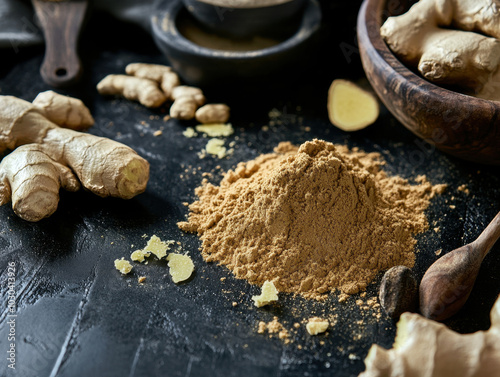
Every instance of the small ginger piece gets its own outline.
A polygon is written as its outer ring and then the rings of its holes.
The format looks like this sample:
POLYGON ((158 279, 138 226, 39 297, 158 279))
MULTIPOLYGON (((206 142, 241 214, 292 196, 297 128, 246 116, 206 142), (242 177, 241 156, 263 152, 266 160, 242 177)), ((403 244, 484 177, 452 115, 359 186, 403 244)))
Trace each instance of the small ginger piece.
POLYGON ((20 217, 28 221, 38 221, 52 214, 57 205, 58 199, 57 191, 62 187, 71 191, 76 191, 80 184, 91 192, 102 197, 110 196, 129 199, 145 191, 149 175, 149 163, 128 146, 109 139, 57 126, 46 118, 43 110, 24 100, 11 96, 0 96, 0 153, 9 150, 14 150, 0 165, 0 204, 5 204, 12 200, 15 213, 20 217))
POLYGON ((226 137, 231 135, 234 133, 234 129, 230 123, 226 124, 217 124, 213 123, 215 124, 207 124, 197 125, 196 127, 196 131, 207 134, 208 136, 213 137, 226 137))
POLYGON ((441 377, 445 376, 462 377, 484 377, 497 376, 500 370, 500 295, 496 301, 491 311, 491 326, 489 330, 462 335, 451 330, 443 324, 427 319, 419 314, 409 313, 403 313, 397 325, 397 335, 392 349, 387 350, 375 344, 371 347, 365 360, 366 370, 358 376, 360 377, 396 376, 401 377, 441 377))
POLYGON ((167 97, 167 98, 171 99, 174 88, 175 88, 180 85, 180 79, 178 75, 174 72, 173 71, 171 72, 166 72, 162 77, 161 81, 160 86, 162 90, 167 97))
POLYGON ((141 262, 141 263, 145 261, 145 258, 150 256, 151 254, 151 252, 143 249, 144 250, 137 250, 132 253, 131 256, 130 255, 132 261, 141 262))
POLYGON ((173 72, 171 67, 163 65, 158 64, 138 63, 129 63, 125 68, 125 72, 129 75, 131 75, 139 78, 143 78, 155 81, 161 83, 164 74, 173 72))
POLYGON ((202 106, 205 102, 205 97, 201 89, 195 87, 184 85, 180 85, 173 88, 171 97, 174 101, 182 97, 191 97, 195 102, 198 106, 202 106))
POLYGON ((103 95, 118 95, 130 100, 137 101, 147 107, 154 108, 161 106, 167 99, 166 95, 160 89, 157 82, 149 79, 132 76, 112 74, 102 79, 98 84, 97 87, 98 92, 103 95))
POLYGON ((229 120, 230 112, 230 108, 225 104, 206 104, 198 109, 195 114, 196 120, 203 124, 221 124, 225 123, 229 120))
POLYGON ((140 276, 138 279, 138 283, 141 284, 145 282, 146 281, 146 277, 144 276, 140 276))
POLYGON ((378 99, 371 93, 363 89, 351 81, 341 79, 337 79, 332 82, 328 92, 327 106, 329 118, 332 124, 345 131, 356 131, 364 128, 374 123, 377 119, 379 115, 379 106, 378 99))
POLYGON ((94 125, 94 120, 89 110, 80 99, 75 98, 59 94, 51 90, 49 90, 38 94, 32 103, 38 108, 41 109, 47 119, 62 127, 69 128, 75 130, 84 130, 94 125))
POLYGON ((169 113, 172 118, 183 120, 189 120, 194 118, 196 110, 198 106, 191 96, 186 96, 178 99, 174 101, 170 108, 169 113))
POLYGON ((316 335, 325 332, 328 328, 330 323, 326 320, 322 319, 318 317, 313 317, 309 319, 307 325, 306 323, 306 328, 307 332, 311 335, 316 335))
POLYGON ((208 153, 216 156, 220 159, 225 157, 233 150, 227 150, 224 146, 224 140, 216 138, 211 138, 207 143, 205 150, 208 153))
POLYGON ((165 257, 167 252, 170 248, 170 246, 175 242, 171 240, 169 241, 162 241, 158 236, 154 235, 148 240, 147 244, 143 250, 146 253, 151 253, 155 255, 158 259, 161 259, 165 257))
POLYGON ((194 270, 194 265, 191 258, 187 255, 180 254, 174 253, 170 253, 167 258, 168 264, 170 268, 170 274, 174 283, 178 283, 186 280, 190 278, 194 270))
POLYGON ((252 300, 254 300, 254 306, 260 307, 268 305, 274 301, 278 301, 278 291, 274 285, 272 281, 265 281, 261 289, 261 294, 257 296, 252 296, 252 300))
POLYGON ((189 120, 194 118, 196 111, 199 107, 205 103, 205 97, 201 89, 194 87, 183 85, 178 86, 174 87, 171 93, 171 97, 174 101, 170 108, 170 116, 177 119, 184 120, 189 120))
POLYGON ((132 270, 133 268, 129 261, 125 260, 123 257, 120 259, 116 259, 114 262, 115 268, 119 271, 124 275, 129 274, 132 270))

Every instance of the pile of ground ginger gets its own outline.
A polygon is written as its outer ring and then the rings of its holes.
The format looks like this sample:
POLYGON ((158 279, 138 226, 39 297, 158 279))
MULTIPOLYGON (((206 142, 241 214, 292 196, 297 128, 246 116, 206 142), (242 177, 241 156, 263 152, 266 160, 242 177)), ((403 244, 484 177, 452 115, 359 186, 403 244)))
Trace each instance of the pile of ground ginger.
POLYGON ((195 192, 198 199, 189 206, 188 221, 177 223, 183 231, 197 233, 202 241, 202 255, 206 261, 219 263, 228 267, 236 277, 248 280, 252 284, 262 285, 266 280, 272 281, 279 291, 299 294, 306 298, 323 300, 331 292, 354 294, 366 288, 379 272, 397 265, 412 267, 415 261, 415 236, 428 228, 425 212, 431 198, 445 189, 445 185, 433 185, 420 175, 413 184, 398 176, 389 176, 382 168, 384 163, 378 153, 368 153, 315 139, 297 147, 288 142, 281 142, 272 153, 261 155, 252 161, 239 163, 235 169, 227 171, 218 186, 204 180, 195 192))

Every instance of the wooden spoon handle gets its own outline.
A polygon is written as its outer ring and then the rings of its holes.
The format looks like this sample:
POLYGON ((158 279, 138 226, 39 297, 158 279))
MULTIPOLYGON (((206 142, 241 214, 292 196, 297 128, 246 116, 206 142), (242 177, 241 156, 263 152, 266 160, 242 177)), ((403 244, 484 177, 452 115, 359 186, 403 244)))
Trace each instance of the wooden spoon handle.
POLYGON ((46 45, 45 56, 40 71, 42 78, 48 84, 54 87, 61 87, 68 86, 77 82, 81 76, 82 70, 81 62, 77 53, 77 45, 80 32, 88 5, 88 0, 57 1, 37 0, 32 0, 36 15, 43 30, 46 45))
POLYGON ((482 249, 483 258, 487 255, 493 246, 500 237, 500 211, 495 217, 483 231, 480 235, 474 242, 481 251, 482 249))

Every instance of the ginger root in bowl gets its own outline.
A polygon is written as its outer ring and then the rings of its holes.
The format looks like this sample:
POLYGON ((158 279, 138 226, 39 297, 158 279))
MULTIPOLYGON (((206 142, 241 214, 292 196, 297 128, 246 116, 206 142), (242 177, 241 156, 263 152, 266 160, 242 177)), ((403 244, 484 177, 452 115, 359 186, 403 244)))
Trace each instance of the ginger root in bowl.
POLYGON ((492 91, 493 76, 498 70, 500 63, 500 4, 495 0, 419 0, 403 15, 389 17, 380 28, 381 35, 391 50, 403 63, 412 68, 416 68, 425 79, 440 85, 450 85, 466 93, 489 99, 500 99, 500 88, 492 91))
MULTIPOLYGON (((357 27, 358 45, 361 59, 366 76, 378 97, 397 120, 416 135, 415 144, 421 149, 411 155, 409 163, 416 166, 426 163, 436 148, 451 155, 467 160, 485 164, 500 165, 500 102, 478 98, 480 92, 491 91, 490 86, 499 74, 495 67, 497 49, 495 47, 489 51, 475 44, 472 53, 464 54, 463 67, 469 66, 475 73, 462 80, 458 77, 463 70, 450 70, 429 63, 437 54, 442 56, 443 51, 428 51, 429 44, 434 38, 421 39, 419 33, 428 38, 429 24, 443 35, 452 36, 446 30, 453 30, 462 33, 475 33, 474 38, 486 39, 486 45, 496 46, 496 39, 492 41, 493 37, 466 30, 462 24, 456 24, 459 0, 443 0, 439 3, 432 0, 420 0, 418 8, 426 8, 427 12, 418 12, 419 16, 408 23, 394 25, 396 17, 408 17, 407 10, 414 9, 416 1, 402 0, 395 2, 388 0, 364 0, 358 14, 357 27), (407 34, 394 39, 399 43, 394 49, 404 51, 407 60, 414 64, 406 63, 392 51, 381 34, 390 29, 393 34, 400 29, 407 34), (438 25, 436 21, 448 14, 444 11, 450 7, 454 10, 450 26, 438 25), (419 63, 424 72, 435 75, 441 82, 431 82, 418 71, 419 63), (400 43, 409 39, 413 42, 412 48, 404 49, 400 43), (445 78, 451 80, 448 84, 442 83, 445 78), (438 69, 442 69, 443 73, 439 75, 438 69)), ((483 0, 475 2, 469 1, 463 2, 471 6, 484 4, 483 0)), ((442 41, 443 48, 451 49, 457 47, 442 41)), ((471 45, 462 48, 455 51, 470 49, 471 45)), ((452 64, 458 64, 459 60, 452 60, 452 64)), ((452 58, 454 54, 448 54, 447 59, 452 58)), ((499 17, 500 13, 494 13, 494 17, 499 17)), ((476 21, 471 18, 471 25, 476 21)))

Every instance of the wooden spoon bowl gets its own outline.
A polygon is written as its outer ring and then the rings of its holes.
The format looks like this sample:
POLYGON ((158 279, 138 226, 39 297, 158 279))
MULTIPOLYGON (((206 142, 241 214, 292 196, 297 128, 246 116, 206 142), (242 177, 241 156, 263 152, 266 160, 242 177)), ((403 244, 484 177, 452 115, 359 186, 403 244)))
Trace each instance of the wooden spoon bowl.
POLYGON ((404 0, 394 2, 386 0, 364 0, 358 15, 357 29, 359 49, 364 70, 373 88, 387 108, 402 124, 416 135, 442 151, 466 160, 488 164, 500 165, 500 102, 481 99, 466 95, 434 85, 409 69, 399 61, 389 49, 380 35, 380 27, 386 17, 403 13, 416 1, 404 0), (395 9, 388 9, 392 3, 395 9))

